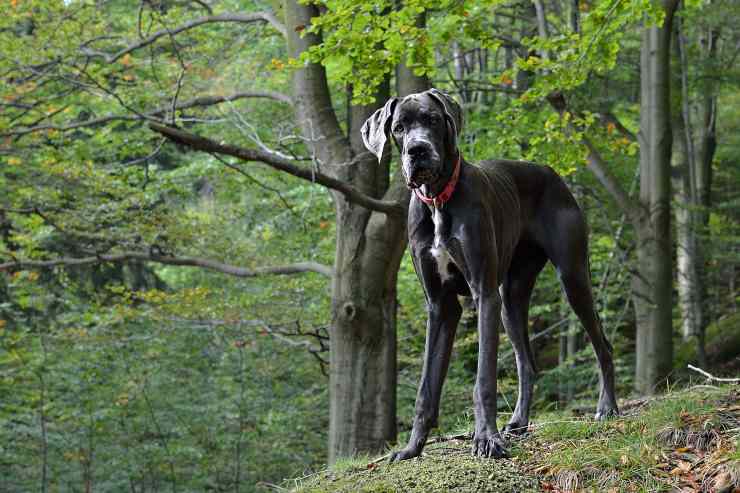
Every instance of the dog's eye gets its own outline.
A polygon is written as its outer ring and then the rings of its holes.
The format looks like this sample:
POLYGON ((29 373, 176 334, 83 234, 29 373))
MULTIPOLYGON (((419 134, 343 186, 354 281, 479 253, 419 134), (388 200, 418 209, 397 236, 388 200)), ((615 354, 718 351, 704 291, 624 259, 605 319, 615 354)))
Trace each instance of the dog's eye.
POLYGON ((400 123, 396 123, 393 128, 393 132, 396 133, 402 133, 404 130, 404 128, 402 124, 400 123))

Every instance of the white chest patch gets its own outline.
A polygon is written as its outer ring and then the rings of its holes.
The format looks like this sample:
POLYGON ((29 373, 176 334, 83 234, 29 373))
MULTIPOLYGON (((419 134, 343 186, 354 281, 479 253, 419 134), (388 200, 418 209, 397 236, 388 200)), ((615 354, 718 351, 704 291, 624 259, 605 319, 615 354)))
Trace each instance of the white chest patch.
POLYGON ((452 277, 450 270, 450 265, 453 261, 447 250, 441 245, 442 218, 439 210, 435 208, 433 215, 433 220, 435 227, 433 245, 430 252, 437 264, 437 270, 443 284, 452 277))

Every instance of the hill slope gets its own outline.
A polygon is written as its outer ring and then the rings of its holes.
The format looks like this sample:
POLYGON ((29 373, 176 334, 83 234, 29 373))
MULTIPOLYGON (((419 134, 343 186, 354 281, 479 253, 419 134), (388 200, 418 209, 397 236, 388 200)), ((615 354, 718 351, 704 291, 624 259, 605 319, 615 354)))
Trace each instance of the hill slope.
POLYGON ((396 464, 378 460, 357 459, 291 483, 293 491, 304 493, 343 492, 385 493, 396 492, 497 492, 504 493, 545 491, 654 492, 660 491, 740 493, 740 387, 695 386, 689 389, 669 393, 658 398, 623 403, 623 417, 602 423, 564 413, 537 416, 528 435, 509 444, 513 459, 495 460, 478 459, 470 456, 468 437, 463 434, 439 439, 427 446, 422 457, 396 464))

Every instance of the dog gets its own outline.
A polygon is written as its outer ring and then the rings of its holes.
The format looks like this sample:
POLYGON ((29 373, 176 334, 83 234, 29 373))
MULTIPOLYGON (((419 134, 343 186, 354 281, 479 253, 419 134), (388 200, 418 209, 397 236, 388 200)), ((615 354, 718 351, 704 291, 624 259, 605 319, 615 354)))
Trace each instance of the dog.
POLYGON ((588 230, 584 215, 563 180, 548 166, 509 160, 490 160, 474 165, 465 161, 457 145, 463 122, 461 108, 452 97, 434 88, 424 92, 391 99, 367 119, 361 130, 364 146, 381 160, 393 141, 400 152, 403 176, 412 193, 408 214, 408 237, 414 268, 424 290, 428 316, 422 374, 415 405, 415 416, 408 445, 390 455, 391 462, 420 456, 431 429, 437 425, 441 392, 450 360, 455 333, 462 311, 458 296, 472 297, 477 308, 479 348, 476 380, 473 395, 475 421, 472 455, 491 458, 508 457, 505 440, 497 428, 497 355, 501 320, 515 352, 518 377, 518 396, 515 411, 502 434, 519 435, 527 430, 536 369, 528 335, 527 319, 531 294, 537 276, 548 260, 554 264, 564 293, 590 338, 600 367, 600 394, 595 419, 602 419, 619 414, 615 394, 612 348, 604 334, 594 305, 588 259, 588 230))

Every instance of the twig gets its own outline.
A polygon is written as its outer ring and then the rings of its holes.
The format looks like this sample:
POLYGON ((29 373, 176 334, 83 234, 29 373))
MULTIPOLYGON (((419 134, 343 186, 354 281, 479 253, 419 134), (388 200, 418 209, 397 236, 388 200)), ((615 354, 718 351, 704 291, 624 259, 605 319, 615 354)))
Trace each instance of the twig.
MULTIPOLYGON (((471 432, 466 432, 453 435, 441 436, 432 439, 427 441, 425 445, 429 445, 437 443, 441 443, 454 440, 469 440, 473 437, 471 432)), ((386 460, 391 456, 392 452, 386 454, 377 458, 370 462, 370 464, 376 464, 382 462, 386 460)))
POLYGON ((732 383, 740 383, 740 378, 724 378, 716 377, 705 371, 701 369, 690 364, 687 364, 688 368, 701 374, 710 380, 714 381, 732 383))

